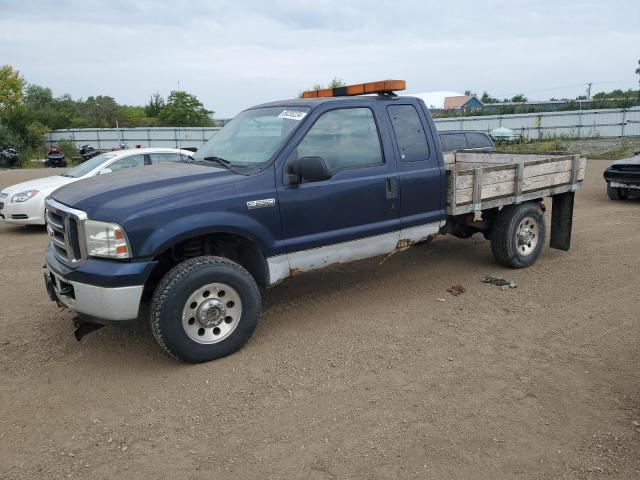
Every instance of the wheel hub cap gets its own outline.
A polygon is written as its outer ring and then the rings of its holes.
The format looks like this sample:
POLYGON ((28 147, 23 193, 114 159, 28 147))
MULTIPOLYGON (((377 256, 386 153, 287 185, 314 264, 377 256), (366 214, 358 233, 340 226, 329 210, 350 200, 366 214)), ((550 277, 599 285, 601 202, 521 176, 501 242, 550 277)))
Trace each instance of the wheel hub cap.
POLYGON ((516 238, 516 247, 521 255, 527 256, 531 254, 536 248, 538 241, 538 223, 533 217, 526 217, 519 223, 516 238))
POLYGON ((242 301, 237 290, 230 285, 223 283, 210 283, 197 288, 187 299, 182 310, 182 325, 185 332, 191 340, 201 344, 213 344, 225 340, 237 327, 242 317, 242 301))
POLYGON ((202 303, 199 307, 197 313, 197 319, 200 324, 201 325, 206 328, 210 328, 220 325, 226 316, 226 309, 223 303, 217 299, 212 299, 202 303))

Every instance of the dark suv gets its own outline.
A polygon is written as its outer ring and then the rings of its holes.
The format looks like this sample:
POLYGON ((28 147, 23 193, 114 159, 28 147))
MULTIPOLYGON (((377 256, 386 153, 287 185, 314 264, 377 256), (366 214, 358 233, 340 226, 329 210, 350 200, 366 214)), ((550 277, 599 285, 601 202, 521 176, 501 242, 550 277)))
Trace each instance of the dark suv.
POLYGON ((480 131, 454 130, 445 131, 439 132, 439 135, 443 152, 448 152, 456 150, 463 150, 476 149, 493 151, 495 148, 493 141, 487 133, 480 131))

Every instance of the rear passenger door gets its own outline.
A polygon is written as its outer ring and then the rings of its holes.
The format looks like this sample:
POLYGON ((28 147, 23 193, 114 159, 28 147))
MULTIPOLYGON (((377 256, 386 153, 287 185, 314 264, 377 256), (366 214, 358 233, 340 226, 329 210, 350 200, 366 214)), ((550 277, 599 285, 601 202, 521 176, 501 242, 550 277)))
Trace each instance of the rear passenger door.
POLYGON ((438 160, 438 153, 432 137, 428 132, 429 124, 421 109, 412 104, 394 104, 386 107, 395 138, 397 163, 400 185, 400 212, 401 238, 414 241, 419 240, 437 231, 445 215, 444 194, 444 170, 438 160))

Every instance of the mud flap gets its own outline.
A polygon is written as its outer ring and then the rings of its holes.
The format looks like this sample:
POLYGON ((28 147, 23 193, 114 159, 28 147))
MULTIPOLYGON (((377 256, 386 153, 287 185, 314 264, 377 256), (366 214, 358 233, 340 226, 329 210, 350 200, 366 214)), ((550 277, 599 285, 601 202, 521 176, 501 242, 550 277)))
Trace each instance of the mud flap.
POLYGON ((575 191, 571 191, 552 196, 552 213, 551 224, 550 247, 556 249, 566 251, 570 249, 575 191))

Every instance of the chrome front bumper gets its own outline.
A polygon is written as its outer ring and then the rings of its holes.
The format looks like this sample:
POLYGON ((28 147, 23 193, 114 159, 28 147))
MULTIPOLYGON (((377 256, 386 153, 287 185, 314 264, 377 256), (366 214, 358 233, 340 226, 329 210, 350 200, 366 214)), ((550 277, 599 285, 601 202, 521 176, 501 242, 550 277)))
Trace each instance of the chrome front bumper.
POLYGON ((101 287, 73 281, 68 281, 58 275, 45 264, 44 269, 45 282, 50 296, 77 313, 89 316, 96 320, 115 321, 131 320, 137 318, 144 285, 111 288, 101 287))

